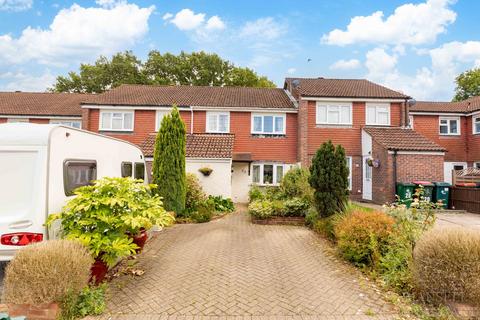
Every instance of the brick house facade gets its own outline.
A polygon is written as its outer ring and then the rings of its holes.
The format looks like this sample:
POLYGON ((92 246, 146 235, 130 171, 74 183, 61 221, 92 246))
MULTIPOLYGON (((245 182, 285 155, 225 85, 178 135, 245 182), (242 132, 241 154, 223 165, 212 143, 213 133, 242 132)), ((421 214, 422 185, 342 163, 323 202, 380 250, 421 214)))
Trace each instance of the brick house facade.
POLYGON ((410 108, 410 120, 414 129, 446 149, 444 164, 444 181, 452 182, 452 170, 458 170, 470 167, 475 167, 480 168, 480 97, 474 97, 464 101, 458 102, 438 102, 420 101, 410 108))

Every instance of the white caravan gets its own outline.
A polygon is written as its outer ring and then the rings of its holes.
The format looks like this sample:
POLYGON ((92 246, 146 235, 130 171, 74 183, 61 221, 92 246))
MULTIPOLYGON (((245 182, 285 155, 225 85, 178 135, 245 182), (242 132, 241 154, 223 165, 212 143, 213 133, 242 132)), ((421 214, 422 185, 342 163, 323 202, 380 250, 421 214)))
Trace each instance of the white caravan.
POLYGON ((88 185, 90 181, 107 176, 112 177, 130 176, 141 179, 146 179, 145 163, 143 153, 137 146, 121 140, 65 126, 40 124, 11 123, 0 125, 0 261, 10 260, 17 249, 24 245, 56 237, 52 232, 48 233, 44 225, 48 214, 59 212, 69 199, 73 196, 72 191, 79 186, 88 185))

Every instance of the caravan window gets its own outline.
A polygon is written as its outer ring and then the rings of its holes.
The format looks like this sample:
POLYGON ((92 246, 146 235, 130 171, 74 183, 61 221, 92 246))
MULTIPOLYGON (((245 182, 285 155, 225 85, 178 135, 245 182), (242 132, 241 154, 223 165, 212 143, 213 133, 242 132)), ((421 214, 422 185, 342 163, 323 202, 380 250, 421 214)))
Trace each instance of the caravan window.
POLYGON ((134 178, 136 179, 140 179, 144 180, 145 178, 145 164, 140 162, 136 162, 138 163, 135 163, 135 174, 134 178))
POLYGON ((121 167, 121 171, 122 177, 132 177, 133 166, 131 162, 122 162, 121 167))
POLYGON ((64 163, 64 187, 65 195, 69 196, 73 195, 73 191, 77 188, 83 186, 90 185, 93 180, 96 180, 97 176, 97 165, 96 161, 92 160, 66 160, 64 163))

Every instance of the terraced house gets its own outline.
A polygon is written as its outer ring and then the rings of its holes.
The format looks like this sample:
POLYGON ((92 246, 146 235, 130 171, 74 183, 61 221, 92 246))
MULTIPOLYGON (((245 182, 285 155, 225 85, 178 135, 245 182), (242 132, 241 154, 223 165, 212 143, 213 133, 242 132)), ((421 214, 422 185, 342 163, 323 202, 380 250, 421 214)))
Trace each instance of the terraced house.
MULTIPOLYGON (((151 164, 156 134, 163 118, 172 109, 172 105, 177 105, 187 130, 187 171, 195 173, 208 193, 230 197, 236 202, 247 202, 249 189, 252 184, 263 186, 277 185, 292 166, 308 166, 314 154, 323 142, 330 140, 345 147, 349 168, 351 197, 380 203, 394 200, 395 182, 422 179, 442 181, 445 146, 409 128, 409 96, 371 82, 359 79, 287 78, 283 88, 268 89, 263 88, 123 85, 102 94, 82 96, 81 103, 68 112, 77 115, 76 119, 82 119, 81 128, 129 141, 142 147, 147 161, 151 164), (200 172, 207 167, 213 170, 207 175, 200 172)), ((44 114, 48 108, 38 106, 38 114, 44 114)), ((67 100, 68 94, 58 94, 59 99, 67 100)), ((8 99, 21 100, 13 92, 8 99)))
POLYGON ((474 97, 460 102, 440 102, 420 101, 410 108, 410 118, 414 129, 431 140, 444 147, 446 151, 444 165, 444 180, 448 182, 452 182, 452 170, 460 170, 470 167, 480 168, 480 97, 474 97))

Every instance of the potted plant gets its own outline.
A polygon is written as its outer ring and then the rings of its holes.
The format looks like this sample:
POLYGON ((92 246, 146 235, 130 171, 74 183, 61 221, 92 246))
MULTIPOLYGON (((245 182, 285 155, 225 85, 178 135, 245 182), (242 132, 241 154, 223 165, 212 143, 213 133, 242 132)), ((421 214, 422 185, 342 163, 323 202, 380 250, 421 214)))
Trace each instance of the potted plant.
POLYGON ((199 169, 199 173, 200 172, 205 176, 209 176, 213 171, 214 170, 208 167, 203 167, 199 169))
POLYGON ((142 237, 141 232, 142 228, 146 231, 155 224, 165 226, 173 222, 173 217, 164 210, 160 198, 151 192, 152 186, 143 185, 143 181, 129 178, 105 178, 95 181, 94 185, 78 188, 75 192, 76 196, 64 207, 61 213, 50 215, 46 225, 52 226, 55 220, 61 220, 61 233, 64 238, 71 239, 77 239, 85 245, 95 259, 92 269, 92 275, 97 283, 102 281, 109 267, 114 266, 120 259, 136 253, 140 246, 134 243, 135 236, 142 237))

